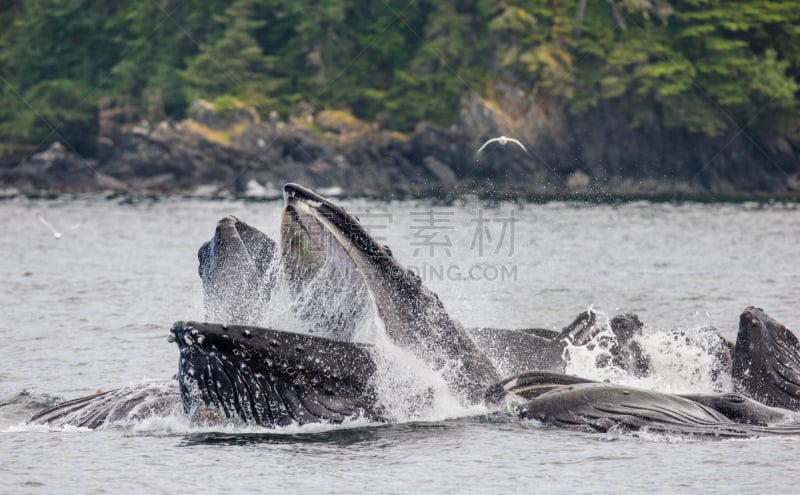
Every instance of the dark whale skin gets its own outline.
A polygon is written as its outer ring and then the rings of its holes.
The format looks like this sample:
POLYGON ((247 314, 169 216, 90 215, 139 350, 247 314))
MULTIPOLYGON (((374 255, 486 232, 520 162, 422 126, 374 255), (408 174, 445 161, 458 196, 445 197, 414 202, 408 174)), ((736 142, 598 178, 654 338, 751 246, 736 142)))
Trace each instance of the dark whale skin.
POLYGON ((375 367, 368 346, 303 334, 246 326, 191 322, 177 322, 170 330, 180 350, 178 381, 185 412, 196 420, 216 422, 230 420, 270 427, 317 422, 339 423, 359 417, 381 421, 372 384, 375 367))
POLYGON ((794 411, 800 410, 800 345, 797 338, 789 329, 772 318, 759 308, 748 307, 741 315, 735 348, 733 354, 732 375, 738 391, 769 406, 784 408, 794 411))
POLYGON ((519 407, 520 418, 536 420, 546 425, 587 432, 644 432, 685 435, 701 438, 721 439, 800 434, 800 416, 789 411, 784 413, 753 402, 743 402, 740 408, 732 411, 729 402, 736 403, 736 400, 726 401, 724 395, 706 401, 702 395, 695 398, 606 383, 577 383, 569 385, 561 385, 538 396, 519 407), (758 420, 776 420, 780 424, 766 424, 759 421, 751 422, 754 418, 758 420))

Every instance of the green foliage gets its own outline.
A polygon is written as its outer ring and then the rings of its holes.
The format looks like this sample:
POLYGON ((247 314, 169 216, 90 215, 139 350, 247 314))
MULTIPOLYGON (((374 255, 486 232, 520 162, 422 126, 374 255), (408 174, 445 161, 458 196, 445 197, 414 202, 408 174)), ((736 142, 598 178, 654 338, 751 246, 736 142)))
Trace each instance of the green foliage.
POLYGON ((57 139, 80 152, 93 153, 96 130, 96 91, 110 62, 115 56, 115 47, 111 44, 103 27, 105 17, 113 14, 114 5, 88 1, 22 0, 9 5, 0 20, 4 24, 0 44, 0 77, 0 96, 4 109, 0 126, 0 141, 31 143, 44 146, 57 139))
MULTIPOLYGON (((750 122, 767 107, 771 112, 791 116, 798 111, 796 76, 800 67, 798 43, 800 11, 792 0, 759 1, 687 0, 670 4, 663 0, 580 0, 574 4, 543 0, 507 1, 490 23, 498 48, 497 54, 502 67, 513 71, 519 79, 531 81, 533 95, 542 98, 562 98, 574 113, 581 114, 605 101, 615 101, 631 113, 629 120, 634 126, 660 118, 664 124, 714 136, 750 122)), ((771 127, 770 132, 792 133, 791 118, 775 118, 780 125, 769 125, 766 118, 752 124, 771 127)))
POLYGON ((44 80, 30 88, 23 97, 26 107, 17 116, 16 124, 28 134, 21 136, 44 146, 57 140, 64 141, 67 146, 79 152, 91 154, 94 150, 94 136, 97 130, 95 113, 96 103, 92 97, 91 88, 79 81, 67 79, 44 80))
POLYGON ((220 115, 226 117, 233 114, 242 107, 242 103, 235 97, 228 95, 224 95, 214 99, 214 112, 220 115))
POLYGON ((490 21, 489 27, 497 37, 498 51, 497 53, 501 68, 511 70, 519 74, 521 78, 529 79, 533 84, 532 92, 541 97, 549 96, 572 97, 574 89, 574 52, 575 40, 570 34, 573 25, 571 16, 565 15, 558 2, 553 3, 551 9, 549 2, 537 1, 512 2, 504 6, 499 15, 490 21))
POLYGON ((445 2, 441 0, 166 0, 105 2, 98 0, 11 0, 0 5, 0 141, 44 146, 56 138, 90 153, 99 100, 126 101, 145 119, 182 118, 191 102, 203 97, 230 111, 240 104, 253 106, 264 116, 276 109, 283 116, 299 111, 301 102, 317 109, 346 108, 361 119, 380 118, 395 129, 407 130, 423 119, 445 124, 456 121, 462 96, 470 92, 491 93, 494 88, 511 85, 528 92, 531 98, 560 101, 577 116, 596 108, 619 108, 633 125, 658 123, 715 137, 745 124, 760 132, 790 134, 797 124, 800 60, 800 13, 795 0, 458 0, 445 2))
POLYGON ((238 0, 225 10, 224 14, 214 17, 221 31, 217 39, 201 44, 198 54, 189 60, 187 68, 181 73, 189 99, 214 99, 223 95, 232 95, 264 112, 268 112, 270 100, 268 96, 280 86, 280 80, 270 77, 270 63, 254 37, 254 31, 263 25, 263 21, 255 21, 251 19, 252 0, 238 0))

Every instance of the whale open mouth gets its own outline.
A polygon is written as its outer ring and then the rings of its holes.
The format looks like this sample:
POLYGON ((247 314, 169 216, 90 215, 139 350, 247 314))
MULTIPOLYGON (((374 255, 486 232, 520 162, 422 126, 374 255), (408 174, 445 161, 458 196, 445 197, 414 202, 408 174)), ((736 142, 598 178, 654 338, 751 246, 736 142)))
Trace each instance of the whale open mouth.
POLYGON ((281 248, 288 271, 302 274, 294 278, 311 278, 323 264, 335 264, 339 269, 351 272, 350 277, 367 288, 373 300, 384 309, 397 306, 399 302, 395 296, 400 292, 411 292, 400 287, 407 282, 419 287, 420 279, 405 269, 395 261, 389 248, 375 241, 358 219, 339 206, 303 187, 295 184, 287 184, 284 188, 285 205, 281 229, 281 248), (391 304, 387 301, 380 301, 384 298, 391 299, 391 304))
POLYGON ((283 187, 285 204, 281 228, 281 246, 284 256, 289 256, 289 261, 294 263, 295 267, 314 267, 324 260, 349 260, 355 269, 361 271, 361 277, 371 274, 380 260, 392 255, 388 249, 375 241, 359 222, 358 218, 348 213, 341 207, 305 188, 295 184, 288 184, 283 187))
POLYGON ((285 206, 282 216, 280 244, 284 268, 290 289, 293 293, 295 313, 313 326, 311 333, 347 341, 374 341, 376 309, 371 277, 375 276, 375 264, 369 253, 381 253, 386 249, 374 242, 355 217, 337 205, 300 186, 289 184, 284 187, 285 206))
POLYGON ((283 218, 281 246, 285 261, 293 269, 317 270, 326 263, 349 269, 357 286, 365 289, 361 294, 367 295, 385 333, 393 344, 411 353, 436 372, 441 372, 450 389, 472 401, 481 400, 485 387, 499 379, 498 372, 462 327, 449 316, 437 295, 425 287, 418 275, 407 269, 396 260, 388 247, 377 242, 355 217, 336 204, 299 185, 288 184, 284 186, 285 205, 283 218), (313 256, 303 251, 307 246, 319 249, 313 256))

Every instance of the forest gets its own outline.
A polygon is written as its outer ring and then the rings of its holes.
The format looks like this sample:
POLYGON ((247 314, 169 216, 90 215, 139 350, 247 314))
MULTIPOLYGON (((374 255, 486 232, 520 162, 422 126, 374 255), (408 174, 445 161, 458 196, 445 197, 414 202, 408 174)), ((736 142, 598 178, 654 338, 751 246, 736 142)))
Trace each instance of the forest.
POLYGON ((465 93, 490 98, 500 82, 523 90, 529 97, 554 102, 576 117, 602 104, 621 110, 630 127, 657 121, 663 126, 713 138, 746 126, 753 136, 795 136, 798 131, 798 74, 800 70, 800 11, 795 0, 461 0, 449 1, 427 0, 153 0, 108 2, 103 0, 10 0, 0 3, 0 147, 40 149, 60 139, 90 157, 101 107, 127 107, 140 120, 183 119, 190 104, 198 99, 210 100, 221 110, 243 104, 255 108, 262 117, 295 115, 304 104, 315 109, 344 109, 365 120, 379 120, 385 128, 407 131, 423 120, 444 126, 457 121, 465 93))

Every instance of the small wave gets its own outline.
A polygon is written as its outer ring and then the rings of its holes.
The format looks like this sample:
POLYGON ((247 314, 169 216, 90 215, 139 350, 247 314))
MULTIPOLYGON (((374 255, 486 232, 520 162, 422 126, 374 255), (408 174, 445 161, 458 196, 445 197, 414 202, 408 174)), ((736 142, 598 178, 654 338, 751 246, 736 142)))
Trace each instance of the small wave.
POLYGON ((25 422, 14 425, 12 425, 2 430, 2 433, 29 433, 52 432, 79 433, 92 432, 92 429, 70 425, 53 426, 45 424, 33 424, 25 422))
POLYGON ((0 400, 0 420, 4 423, 14 423, 23 421, 30 417, 34 412, 54 405, 62 399, 53 395, 32 392, 24 389, 19 392, 9 397, 0 400))
POLYGON ((630 431, 620 427, 614 426, 606 433, 600 436, 612 439, 636 439, 643 440, 647 442, 666 443, 674 444, 679 443, 695 443, 707 440, 707 438, 697 437, 691 434, 670 432, 661 430, 652 430, 646 427, 636 431, 630 431))

